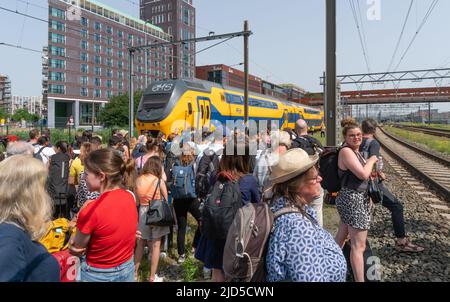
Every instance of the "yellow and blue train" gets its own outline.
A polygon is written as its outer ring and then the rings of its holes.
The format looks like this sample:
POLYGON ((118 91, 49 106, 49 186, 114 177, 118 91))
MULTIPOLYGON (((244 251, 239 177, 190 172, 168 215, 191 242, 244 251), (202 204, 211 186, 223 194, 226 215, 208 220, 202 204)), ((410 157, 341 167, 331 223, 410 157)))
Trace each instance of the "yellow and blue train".
MULTIPOLYGON (((220 123, 225 126, 227 121, 244 120, 244 91, 239 89, 196 79, 191 80, 177 80, 157 82, 152 83, 146 90, 140 102, 136 116, 136 125, 139 133, 148 130, 154 135, 161 131, 167 135, 171 133, 179 133, 183 130, 191 128, 200 129, 206 127, 212 130, 220 123)), ((310 132, 319 131, 323 123, 323 111, 310 107, 263 95, 250 92, 249 97, 249 120, 265 120, 278 122, 280 129, 295 127, 295 122, 301 118, 307 121, 310 132)))

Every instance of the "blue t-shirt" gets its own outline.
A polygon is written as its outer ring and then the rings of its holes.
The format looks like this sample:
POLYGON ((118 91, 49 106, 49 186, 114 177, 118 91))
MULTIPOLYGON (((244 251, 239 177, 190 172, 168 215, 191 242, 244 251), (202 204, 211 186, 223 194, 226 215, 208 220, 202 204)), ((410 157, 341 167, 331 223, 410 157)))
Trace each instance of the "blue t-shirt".
POLYGON ((257 203, 261 201, 261 195, 258 189, 258 185, 256 177, 251 174, 249 174, 241 177, 239 182, 241 194, 242 194, 242 201, 244 205, 248 204, 249 203, 257 203))
POLYGON ((48 253, 44 246, 37 242, 33 242, 28 234, 16 225, 5 223, 0 223, 0 282, 60 282, 60 270, 58 262, 52 255, 48 253))

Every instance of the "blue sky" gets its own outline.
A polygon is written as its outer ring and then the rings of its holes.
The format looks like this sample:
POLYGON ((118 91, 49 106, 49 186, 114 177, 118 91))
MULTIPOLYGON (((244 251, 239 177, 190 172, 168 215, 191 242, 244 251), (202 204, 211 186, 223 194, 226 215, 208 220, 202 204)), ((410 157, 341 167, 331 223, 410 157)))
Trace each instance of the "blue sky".
MULTIPOLYGON (((242 30, 244 20, 248 20, 254 34, 250 39, 250 72, 264 79, 277 83, 287 82, 296 84, 310 91, 320 91, 319 78, 325 69, 325 0, 226 0, 193 0, 197 11, 197 36, 203 36, 214 30, 216 34, 242 30)), ((377 0, 358 0, 361 13, 368 51, 371 72, 386 71, 394 51, 411 0, 380 0, 380 20, 369 21, 366 16, 372 5, 367 3, 377 0)), ((397 70, 427 69, 441 67, 450 67, 450 39, 448 39, 450 24, 448 17, 450 10, 450 1, 440 0, 397 70)), ((40 54, 12 48, 0 47, 0 73, 7 74, 12 78, 13 95, 39 95, 41 90, 41 63, 40 54)), ((368 72, 349 1, 337 0, 337 69, 339 74, 356 73, 368 72)), ((45 45, 47 37, 46 24, 44 23, 0 10, 0 42, 8 43, 39 50, 45 45)), ((243 60, 242 51, 242 40, 235 39, 198 55, 197 65, 224 63, 230 65, 240 64, 243 60)), ((415 0, 395 61, 394 66, 398 63, 401 55, 407 47, 433 0, 415 0)), ((47 0, 0 0, 0 6, 24 12, 42 18, 47 18, 47 0)), ((138 0, 99 0, 102 2, 132 15, 138 16, 138 0)), ((434 86, 433 82, 405 83, 401 87, 411 87, 434 86)), ((450 104, 434 106, 434 107, 450 109, 450 104)), ((196 46, 201 49, 211 44, 201 43, 196 46)), ((450 80, 445 80, 444 85, 450 85, 450 80)), ((347 85, 345 89, 357 89, 347 85)), ((365 86, 368 90, 373 87, 365 86)), ((393 88, 387 84, 386 88, 393 88)))

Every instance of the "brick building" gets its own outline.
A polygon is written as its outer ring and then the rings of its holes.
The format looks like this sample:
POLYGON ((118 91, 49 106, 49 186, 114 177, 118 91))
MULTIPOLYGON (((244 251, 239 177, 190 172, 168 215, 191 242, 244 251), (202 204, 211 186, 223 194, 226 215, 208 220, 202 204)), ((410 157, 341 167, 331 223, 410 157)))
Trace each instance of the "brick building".
MULTIPOLYGON (((224 85, 241 89, 244 89, 244 79, 245 73, 237 69, 224 65, 218 64, 220 65, 216 65, 198 66, 196 69, 196 78, 213 82, 224 85)), ((259 93, 263 93, 262 86, 262 79, 252 75, 249 75, 249 91, 259 93)))
POLYGON ((9 77, 5 75, 0 74, 0 110, 2 110, 6 113, 11 113, 11 83, 9 77))
MULTIPOLYGON (((173 37, 174 41, 192 39, 196 37, 196 11, 191 0, 140 0, 140 18, 145 21, 157 26, 173 37)), ((196 43, 187 43, 182 45, 173 45, 173 51, 174 55, 173 60, 173 72, 170 77, 171 79, 191 78, 195 78, 195 69, 196 63, 195 59, 196 43)))
MULTIPOLYGON (((44 100, 48 98, 48 127, 64 127, 69 116, 74 116, 75 127, 96 124, 99 110, 113 95, 125 94, 128 90, 128 79, 129 61, 127 47, 132 46, 143 45, 151 41, 168 42, 172 38, 160 28, 93 0, 77 0, 74 5, 71 0, 48 0, 49 19, 47 56, 44 60, 43 67, 44 80, 42 89, 49 94, 44 96, 44 100)), ((136 53, 134 63, 134 84, 135 90, 143 90, 150 81, 168 79, 172 70, 170 58, 172 54, 170 46, 136 53)))

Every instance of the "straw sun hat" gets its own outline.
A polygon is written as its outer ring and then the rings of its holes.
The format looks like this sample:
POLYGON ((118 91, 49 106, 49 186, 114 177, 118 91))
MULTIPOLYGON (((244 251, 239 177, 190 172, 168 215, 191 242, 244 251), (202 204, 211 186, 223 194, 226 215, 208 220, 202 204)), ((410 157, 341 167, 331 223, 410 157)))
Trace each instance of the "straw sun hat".
POLYGON ((307 171, 317 163, 320 157, 316 154, 311 156, 306 153, 303 149, 298 148, 294 148, 281 155, 278 162, 272 167, 272 171, 269 179, 273 184, 277 184, 282 183, 294 178, 307 171))

